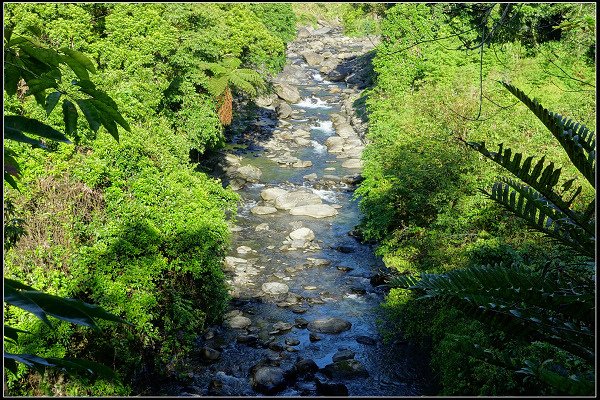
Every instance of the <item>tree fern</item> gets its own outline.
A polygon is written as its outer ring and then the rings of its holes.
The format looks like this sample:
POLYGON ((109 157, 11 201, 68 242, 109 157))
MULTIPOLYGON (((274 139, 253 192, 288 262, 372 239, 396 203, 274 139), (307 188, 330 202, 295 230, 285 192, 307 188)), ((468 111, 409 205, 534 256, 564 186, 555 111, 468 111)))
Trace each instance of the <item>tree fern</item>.
POLYGON ((217 111, 220 120, 223 125, 229 125, 232 120, 232 101, 233 97, 231 91, 232 87, 254 97, 257 93, 257 88, 261 87, 265 84, 260 74, 253 70, 245 68, 240 68, 241 62, 238 58, 232 57, 227 57, 217 63, 202 62, 198 63, 198 68, 203 71, 210 71, 210 75, 207 80, 206 87, 208 91, 217 101, 217 111))
MULTIPOLYGON (((523 154, 514 152, 500 144, 497 152, 490 151, 484 142, 479 143, 469 142, 468 145, 512 173, 517 179, 503 178, 494 184, 490 191, 481 190, 491 199, 522 219, 532 228, 567 247, 575 254, 585 257, 591 270, 574 278, 552 278, 533 271, 525 266, 479 266, 452 271, 445 274, 423 274, 419 277, 403 276, 393 279, 391 286, 412 290, 420 294, 418 299, 441 298, 476 317, 518 336, 525 336, 528 341, 543 340, 579 357, 592 365, 594 361, 595 325, 595 253, 595 201, 591 202, 583 212, 572 210, 572 204, 583 188, 577 187, 567 199, 556 191, 562 171, 544 157, 535 162, 533 157, 524 158, 523 154)), ((583 125, 549 111, 513 86, 503 83, 506 88, 530 109, 544 124, 558 141, 573 164, 595 189, 595 134, 583 125)), ((521 368, 518 372, 530 374, 568 394, 589 394, 593 384, 579 377, 562 377, 543 367, 529 362, 529 366, 521 368)), ((563 194, 573 187, 574 178, 562 184, 563 194)))

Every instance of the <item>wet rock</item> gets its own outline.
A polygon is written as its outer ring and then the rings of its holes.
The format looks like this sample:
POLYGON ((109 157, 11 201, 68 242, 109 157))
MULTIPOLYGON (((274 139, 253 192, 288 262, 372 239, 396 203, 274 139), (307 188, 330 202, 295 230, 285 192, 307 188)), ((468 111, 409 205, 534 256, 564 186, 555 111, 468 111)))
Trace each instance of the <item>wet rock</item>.
POLYGON ((309 66, 317 66, 321 64, 324 60, 324 57, 319 54, 316 53, 311 51, 306 51, 301 53, 301 54, 304 58, 309 66))
POLYGON ((263 215, 272 214, 277 212, 277 208, 268 206, 255 206, 250 210, 252 214, 259 215, 263 215))
POLYGON ((320 341, 322 339, 321 336, 315 333, 311 332, 309 335, 309 340, 312 342, 320 341))
POLYGON ((248 182, 258 182, 263 172, 258 168, 254 166, 250 165, 246 165, 241 167, 236 171, 236 175, 241 178, 248 182))
POLYGON ((303 227, 296 230, 292 231, 289 235, 292 240, 311 241, 315 239, 315 237, 314 233, 311 229, 304 227, 303 227))
POLYGON ((350 329, 352 325, 349 321, 340 318, 334 317, 330 317, 332 318, 318 319, 313 321, 308 324, 308 329, 313 332, 326 333, 333 334, 342 332, 350 329))
POLYGON ((342 167, 349 168, 359 169, 363 167, 363 163, 362 160, 353 158, 347 160, 342 163, 342 167))
POLYGON ((278 332, 291 330, 293 326, 291 323, 287 323, 282 321, 280 321, 273 324, 273 330, 278 332))
POLYGON ((353 270, 353 268, 345 266, 337 266, 336 268, 341 271, 344 272, 348 272, 353 270))
POLYGON ((236 341, 239 343, 247 344, 249 345, 256 344, 258 340, 258 336, 253 334, 242 334, 237 336, 236 341))
POLYGON ((225 321, 225 325, 226 325, 231 328, 236 329, 242 329, 246 328, 251 325, 251 320, 248 318, 241 315, 237 315, 225 321))
POLYGON ((361 344, 370 345, 376 345, 376 340, 370 337, 366 336, 357 336, 356 339, 357 342, 361 344))
POLYGON ((275 200, 275 207, 279 209, 285 210, 289 210, 299 206, 303 206, 321 204, 322 202, 321 198, 317 194, 301 191, 295 191, 279 195, 275 200))
POLYGON ((294 215, 309 216, 315 218, 322 218, 334 216, 338 214, 337 210, 329 205, 323 204, 313 204, 307 205, 297 206, 291 209, 289 214, 294 215))
POLYGON ((280 343, 274 342, 270 342, 267 347, 271 350, 278 352, 280 352, 284 350, 284 348, 280 343))
POLYGON ((308 310, 306 308, 298 306, 294 306, 296 307, 292 307, 291 310, 293 313, 300 314, 306 313, 308 310))
POLYGON ((318 177, 316 173, 311 173, 313 174, 310 174, 303 176, 303 179, 309 181, 314 181, 318 179, 318 177))
POLYGON ((212 379, 208 386, 208 393, 206 393, 210 396, 220 396, 222 393, 223 386, 223 382, 217 379, 212 379))
POLYGON ((289 118, 292 114, 293 110, 289 104, 285 102, 281 102, 276 108, 277 114, 280 119, 285 119, 289 118))
POLYGON ((282 99, 290 103, 296 103, 300 101, 301 97, 297 88, 288 84, 284 83, 278 83, 274 85, 276 94, 282 99))
POLYGON ((382 285, 387 284, 389 280, 389 276, 384 274, 379 273, 370 277, 370 281, 369 279, 371 285, 376 287, 382 285))
POLYGON ((253 100, 257 106, 265 108, 271 106, 276 98, 276 96, 260 96, 253 100))
POLYGON ((311 144, 312 143, 310 140, 303 137, 298 137, 294 138, 294 140, 295 143, 301 146, 307 146, 311 144))
POLYGON ((355 248, 348 246, 338 246, 334 248, 336 249, 335 250, 339 252, 344 253, 346 254, 355 252, 355 248))
POLYGON ((242 254, 247 254, 252 252, 253 251, 250 247, 246 246, 240 246, 236 248, 237 253, 244 255, 242 254))
POLYGON ((301 39, 302 38, 306 38, 312 35, 312 33, 307 27, 303 27, 299 29, 297 36, 297 38, 301 39))
POLYGON ((352 185, 356 185, 364 181, 364 177, 363 176, 359 174, 354 174, 356 175, 346 175, 342 177, 342 182, 352 185))
POLYGON ((262 291, 268 294, 275 295, 287 293, 289 291, 289 287, 285 284, 277 282, 269 282, 262 284, 262 288, 261 286, 262 291))
POLYGON ((220 357, 221 353, 218 351, 209 347, 203 347, 200 351, 200 356, 202 360, 208 362, 212 362, 217 361, 220 357))
POLYGON ((261 223, 255 227, 255 231, 267 231, 271 229, 267 223, 261 223))
POLYGON ((310 322, 303 318, 297 318, 294 320, 294 324, 297 328, 302 329, 306 328, 306 327, 308 324, 310 322))
POLYGON ((306 259, 314 266, 318 267, 323 266, 327 266, 331 264, 331 261, 326 259, 316 258, 312 258, 310 257, 306 259))
POLYGON ((278 197, 287 193, 289 193, 285 190, 280 188, 268 188, 261 191, 261 197, 266 201, 273 201, 278 197))
POLYGON ((300 341, 298 339, 292 338, 288 338, 286 339, 285 340, 285 344, 289 346, 296 346, 300 344, 300 341))
POLYGON ((349 396, 347 387, 343 384, 339 383, 331 383, 321 382, 317 379, 315 380, 316 384, 317 394, 325 396, 349 396))
POLYGON ((274 394, 284 389, 286 385, 286 382, 284 372, 281 368, 269 366, 262 366, 251 371, 251 383, 253 388, 257 391, 264 394, 274 394))
POLYGON ((307 168, 312 166, 312 161, 308 160, 301 160, 292 164, 292 167, 297 168, 307 168))
POLYGON ((334 354, 332 359, 334 363, 335 362, 346 360, 354 359, 356 353, 350 350, 340 350, 334 354))
POLYGON ((298 376, 313 375, 320 369, 313 360, 309 359, 300 359, 295 363, 294 367, 294 371, 298 376))
POLYGON ((369 375, 368 371, 366 369, 360 362, 356 360, 351 359, 349 360, 344 360, 335 362, 327 365, 323 368, 323 372, 325 375, 334 379, 349 379, 359 377, 365 377, 369 375))

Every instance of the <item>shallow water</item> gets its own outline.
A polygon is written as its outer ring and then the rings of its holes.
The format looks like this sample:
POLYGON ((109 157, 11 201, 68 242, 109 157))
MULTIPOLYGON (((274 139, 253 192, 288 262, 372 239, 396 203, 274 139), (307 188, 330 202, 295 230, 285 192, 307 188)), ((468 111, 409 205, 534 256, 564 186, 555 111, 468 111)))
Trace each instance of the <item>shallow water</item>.
MULTIPOLYGON (((329 380, 345 384, 351 396, 415 396, 428 394, 428 373, 421 355, 411 345, 400 342, 385 343, 378 329, 379 307, 384 295, 383 288, 372 286, 368 279, 384 266, 371 247, 360 243, 348 234, 359 222, 361 217, 356 201, 352 200, 353 188, 341 183, 325 189, 302 177, 314 173, 320 178, 326 174, 341 176, 355 174, 358 170, 341 167, 343 160, 326 151, 325 141, 335 133, 331 119, 331 113, 341 113, 342 92, 332 93, 331 88, 346 89, 346 84, 327 82, 316 68, 311 68, 298 57, 289 60, 306 68, 305 80, 297 87, 303 100, 291 106, 300 115, 288 119, 289 127, 277 119, 275 128, 289 133, 301 129, 310 132, 309 145, 290 147, 291 155, 301 160, 311 160, 312 166, 305 168, 293 168, 279 164, 270 157, 272 153, 258 145, 253 150, 242 153, 242 165, 254 165, 263 171, 259 183, 249 184, 237 192, 244 198, 239 208, 230 256, 247 260, 257 273, 245 276, 245 284, 238 285, 233 293, 232 310, 239 310, 253 322, 248 330, 232 329, 224 326, 212 327, 207 339, 200 339, 197 345, 218 349, 221 353, 219 360, 209 365, 199 361, 193 367, 192 385, 164 388, 169 394, 188 395, 208 395, 210 382, 216 380, 223 384, 220 395, 261 395, 253 390, 249 379, 251 367, 267 358, 284 370, 290 369, 298 358, 313 359, 320 368, 332 362, 332 357, 339 349, 350 349, 356 353, 355 358, 368 370, 369 376, 342 380, 329 380), (324 203, 338 207, 336 216, 318 219, 306 216, 293 216, 283 209, 268 215, 254 215, 250 211, 255 205, 264 205, 259 192, 276 186, 289 191, 301 189, 317 194, 324 203), (321 341, 309 341, 309 329, 296 327, 278 334, 273 334, 273 324, 280 321, 293 323, 297 317, 310 321, 329 317, 338 317, 351 322, 351 329, 337 334, 319 334, 321 341), (301 225, 314 231, 316 248, 280 250, 288 234, 301 225), (263 294, 260 287, 266 282, 281 282, 289 286, 289 292, 299 296, 298 304, 283 307, 281 299, 263 294), (259 345, 236 343, 237 336, 249 333, 259 336, 259 345), (329 260, 329 265, 315 266, 311 264, 311 258, 329 260), (375 344, 362 344, 356 341, 360 335, 372 338, 375 344), (297 339, 300 344, 286 348, 285 339, 297 339), (237 250, 242 245, 253 249, 250 253, 240 254, 237 250), (270 230, 255 231, 255 226, 266 223, 270 230), (284 350, 272 350, 272 343, 280 343, 284 350)), ((316 395, 315 382, 309 379, 292 381, 278 395, 316 395)), ((322 381, 329 381, 319 371, 316 376, 322 381)), ((257 125, 268 126, 268 120, 257 125)), ((231 283, 236 277, 230 271, 231 283)))

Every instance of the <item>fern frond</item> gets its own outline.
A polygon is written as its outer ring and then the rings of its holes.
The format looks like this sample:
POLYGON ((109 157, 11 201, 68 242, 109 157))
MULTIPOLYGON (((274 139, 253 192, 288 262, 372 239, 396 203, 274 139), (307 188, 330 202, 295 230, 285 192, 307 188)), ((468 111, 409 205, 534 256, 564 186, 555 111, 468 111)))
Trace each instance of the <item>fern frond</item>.
POLYGON ((595 257, 595 234, 593 228, 593 221, 590 221, 583 226, 564 213, 551 202, 535 190, 506 177, 502 182, 498 182, 493 185, 491 194, 483 189, 483 193, 522 219, 531 227, 557 240, 588 257, 595 257))
POLYGON ((521 90, 505 82, 501 82, 511 93, 527 106, 550 131, 559 142, 567 154, 574 166, 581 172, 591 185, 595 188, 595 146, 594 133, 589 131, 585 126, 577 124, 569 119, 549 111, 536 101, 531 99, 521 90))
POLYGON ((210 94, 215 98, 222 95, 226 90, 229 84, 230 77, 226 75, 216 76, 218 77, 210 78, 207 82, 206 87, 210 94))
POLYGON ((236 73, 230 76, 230 80, 233 85, 238 89, 252 96, 256 95, 256 88, 250 83, 242 78, 236 73))

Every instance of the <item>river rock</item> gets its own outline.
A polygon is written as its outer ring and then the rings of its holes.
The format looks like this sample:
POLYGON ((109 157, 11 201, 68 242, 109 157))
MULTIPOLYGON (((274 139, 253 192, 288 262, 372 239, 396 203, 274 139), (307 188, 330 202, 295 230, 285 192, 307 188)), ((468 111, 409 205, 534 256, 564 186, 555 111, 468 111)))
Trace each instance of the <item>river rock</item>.
POLYGON ((312 166, 312 161, 308 160, 300 160, 292 164, 292 167, 297 168, 307 168, 312 166))
POLYGON ((267 107, 271 106, 276 98, 276 96, 260 96, 253 100, 257 106, 266 108, 267 107))
POLYGON ((309 181, 314 181, 318 179, 318 177, 316 173, 313 173, 303 176, 303 179, 309 181))
POLYGON ((282 99, 290 103, 296 103, 300 101, 301 97, 297 88, 291 85, 284 83, 278 83, 274 85, 274 87, 277 95, 282 99))
POLYGON ((311 229, 304 227, 299 229, 298 229, 291 232, 289 236, 293 240, 312 241, 315 237, 314 233, 311 229))
POLYGON ((317 53, 310 51, 305 51, 301 53, 301 54, 309 65, 312 66, 316 66, 320 65, 323 61, 324 57, 317 53))
POLYGON ((276 212, 277 212, 277 208, 269 206, 255 206, 249 211, 253 214, 258 215, 263 215, 272 214, 276 212))
POLYGON ((284 102, 281 102, 276 108, 277 114, 280 119, 284 119, 288 118, 292 115, 292 111, 293 111, 291 107, 288 103, 284 102))
POLYGON ((308 329, 313 332, 325 333, 332 334, 339 333, 350 329, 352 325, 349 321, 340 318, 334 317, 329 318, 313 320, 308 325, 308 329))
POLYGON ((294 191, 296 192, 291 192, 278 196, 275 200, 275 207, 279 209, 285 210, 289 210, 295 207, 299 206, 303 206, 321 204, 322 202, 321 198, 317 194, 301 191, 294 191))
POLYGON ((296 346, 300 344, 300 341, 298 339, 294 338, 286 338, 285 341, 286 345, 291 346, 296 346))
POLYGON ((261 223, 255 227, 255 231, 268 231, 270 230, 270 226, 266 223, 261 223))
POLYGON ((308 27, 304 27, 300 28, 297 34, 297 38, 300 39, 309 37, 312 34, 308 27))
POLYGON ((312 342, 320 341, 322 338, 318 334, 311 332, 309 335, 309 340, 312 342))
POLYGON ((326 365, 323 369, 324 374, 334 379, 350 379, 358 377, 365 377, 369 375, 368 371, 366 369, 359 361, 351 359, 352 360, 344 360, 336 362, 326 365))
POLYGON ((342 167, 349 168, 354 168, 359 169, 363 167, 363 163, 362 160, 358 159, 347 159, 342 163, 342 167))
POLYGON ((355 340, 359 343, 361 344, 370 345, 376 345, 376 340, 370 337, 366 336, 357 336, 355 340))
POLYGON ((338 214, 337 210, 329 205, 323 204, 313 204, 309 205, 298 206, 290 209, 290 214, 293 215, 308 216, 316 218, 322 218, 334 216, 338 214))
POLYGON ((291 330, 293 326, 291 323, 287 323, 282 321, 279 321, 274 324, 273 325, 273 330, 278 332, 291 330))
POLYGON ((354 359, 356 353, 350 350, 340 350, 334 354, 332 359, 334 363, 335 362, 346 360, 354 359))
POLYGON ((241 315, 238 315, 226 320, 225 323, 228 327, 235 329, 244 329, 251 325, 251 320, 248 318, 241 315))
POLYGON ((262 291, 268 294, 275 295, 287 293, 289 291, 289 287, 285 284, 277 282, 269 282, 262 284, 262 288, 261 286, 262 291))
POLYGON ((250 165, 246 165, 241 167, 236 171, 237 176, 249 182, 257 182, 259 181, 262 174, 262 171, 258 168, 254 166, 250 165))
POLYGON ((221 354, 220 352, 216 350, 209 347, 203 347, 200 351, 200 355, 202 359, 203 360, 209 362, 213 362, 219 359, 221 354))
POLYGON ((313 360, 309 359, 299 359, 294 366, 294 371, 296 374, 301 376, 306 375, 311 375, 317 372, 319 368, 313 360))
POLYGON ((349 396, 347 387, 343 384, 339 383, 333 383, 321 382, 317 378, 315 381, 316 383, 317 395, 328 396, 349 396))
POLYGON ((264 394, 274 394, 285 388, 286 382, 284 372, 281 368, 269 366, 260 366, 262 367, 254 368, 251 372, 251 383, 253 388, 257 391, 264 394))
POLYGON ((236 248, 237 253, 244 255, 242 254, 247 254, 253 251, 250 247, 246 246, 240 246, 236 248))
POLYGON ((284 194, 289 193, 285 190, 280 188, 268 188, 261 191, 261 197, 266 201, 272 201, 276 199, 278 197, 284 194))

